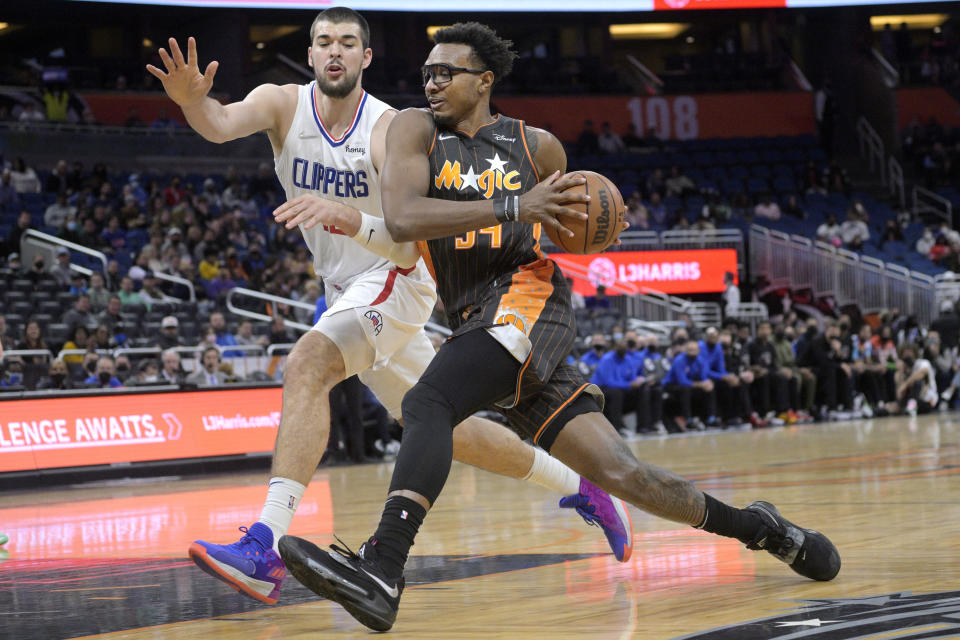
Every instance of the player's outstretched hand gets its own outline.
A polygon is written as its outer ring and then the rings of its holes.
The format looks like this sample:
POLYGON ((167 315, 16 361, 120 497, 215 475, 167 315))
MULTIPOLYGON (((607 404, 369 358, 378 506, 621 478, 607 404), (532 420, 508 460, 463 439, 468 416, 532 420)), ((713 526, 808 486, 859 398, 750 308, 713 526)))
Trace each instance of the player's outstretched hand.
POLYGON ((587 219, 587 214, 570 208, 565 205, 590 202, 587 194, 565 190, 586 183, 585 178, 568 174, 562 175, 557 171, 519 197, 519 221, 554 226, 560 233, 573 237, 573 232, 564 226, 557 216, 561 215, 583 220, 587 219))
POLYGON ((353 236, 359 231, 361 221, 360 212, 353 208, 338 202, 326 199, 310 194, 304 194, 286 202, 273 211, 273 215, 276 222, 284 224, 287 229, 292 229, 301 224, 304 229, 310 229, 321 223, 328 231, 353 236))
POLYGON ((164 65, 166 72, 150 64, 146 66, 147 71, 159 79, 169 97, 181 107, 186 107, 206 97, 212 86, 214 77, 219 65, 218 61, 211 61, 202 75, 199 70, 195 39, 189 36, 187 60, 185 60, 177 42, 174 38, 169 38, 170 54, 161 47, 158 53, 164 65))

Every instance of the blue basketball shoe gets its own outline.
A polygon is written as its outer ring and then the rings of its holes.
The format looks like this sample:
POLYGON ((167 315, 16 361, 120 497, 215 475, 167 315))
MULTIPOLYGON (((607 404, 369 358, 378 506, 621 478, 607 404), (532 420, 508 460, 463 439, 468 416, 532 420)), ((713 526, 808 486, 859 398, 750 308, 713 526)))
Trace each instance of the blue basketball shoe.
POLYGON ((278 593, 287 573, 285 564, 278 554, 272 549, 273 534, 270 528, 263 523, 257 522, 249 528, 240 527, 240 531, 245 534, 238 542, 228 545, 218 545, 199 540, 190 545, 189 556, 203 571, 224 582, 243 594, 267 604, 276 604, 278 597, 278 593))
POLYGON ((601 527, 618 562, 627 562, 631 556, 633 543, 632 525, 628 511, 623 501, 610 495, 584 478, 581 478, 580 493, 562 498, 559 503, 560 508, 574 508, 577 512, 588 524, 601 527))

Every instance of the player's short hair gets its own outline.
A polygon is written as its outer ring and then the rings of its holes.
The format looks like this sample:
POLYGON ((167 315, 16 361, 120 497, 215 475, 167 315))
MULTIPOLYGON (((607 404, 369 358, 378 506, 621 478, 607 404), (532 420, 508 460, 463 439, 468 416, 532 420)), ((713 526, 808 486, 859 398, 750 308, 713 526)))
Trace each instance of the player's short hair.
POLYGON ((355 23, 360 27, 361 33, 361 42, 364 49, 369 48, 370 36, 370 31, 369 24, 363 16, 352 9, 345 7, 333 7, 319 13, 311 25, 309 35, 312 44, 314 37, 314 30, 318 22, 322 21, 326 21, 337 24, 342 23, 355 23))
POLYGON ((456 23, 458 24, 438 30, 434 35, 433 39, 436 44, 444 43, 463 44, 471 46, 474 55, 486 70, 492 71, 494 75, 494 83, 498 82, 509 74, 517 55, 513 48, 513 41, 499 37, 493 29, 477 22, 456 23))

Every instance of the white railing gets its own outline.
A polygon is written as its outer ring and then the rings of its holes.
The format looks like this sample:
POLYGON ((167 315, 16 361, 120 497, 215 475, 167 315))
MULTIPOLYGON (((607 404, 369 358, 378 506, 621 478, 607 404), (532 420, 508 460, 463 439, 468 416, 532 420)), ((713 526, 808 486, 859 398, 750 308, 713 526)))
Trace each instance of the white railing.
POLYGON ((921 325, 927 325, 935 318, 940 300, 960 298, 960 282, 954 282, 943 276, 936 278, 870 257, 861 255, 821 242, 812 243, 809 239, 785 234, 753 224, 750 229, 750 265, 753 278, 764 277, 773 288, 811 289, 815 297, 832 297, 838 305, 857 304, 863 313, 875 313, 887 309, 899 309, 902 314, 915 316, 921 325))
POLYGON ((942 219, 952 226, 953 222, 952 203, 947 199, 929 190, 919 186, 914 185, 912 189, 912 211, 915 216, 926 214, 930 214, 942 219))
POLYGON ((891 196, 896 196, 897 201, 902 210, 906 205, 904 176, 901 164, 895 157, 891 155, 888 160, 888 191, 891 196))
POLYGON ((882 74, 884 83, 889 89, 895 89, 900 83, 900 74, 881 53, 876 48, 872 48, 871 51, 873 57, 877 62, 882 70, 882 74))
POLYGON ((28 240, 35 239, 34 245, 46 250, 55 249, 60 246, 67 248, 74 251, 88 255, 100 261, 103 267, 102 271, 106 273, 108 258, 104 253, 70 241, 32 229, 27 229, 21 237, 21 256, 25 265, 27 263, 28 253, 25 249, 29 245, 28 240))
POLYGON ((859 144, 860 156, 865 157, 868 161, 871 172, 878 173, 882 183, 886 185, 886 154, 884 145, 882 139, 876 131, 862 115, 858 120, 856 126, 856 131, 859 144))

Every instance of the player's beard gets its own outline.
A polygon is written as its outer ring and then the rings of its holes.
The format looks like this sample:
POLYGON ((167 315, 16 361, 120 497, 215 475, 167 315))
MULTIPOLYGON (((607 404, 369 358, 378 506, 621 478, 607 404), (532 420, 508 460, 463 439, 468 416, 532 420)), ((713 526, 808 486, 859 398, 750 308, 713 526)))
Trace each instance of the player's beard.
POLYGON ((357 85, 360 77, 360 68, 352 73, 344 67, 344 74, 338 81, 330 82, 320 75, 322 73, 315 73, 318 88, 325 95, 332 98, 341 99, 347 97, 354 89, 357 85))

